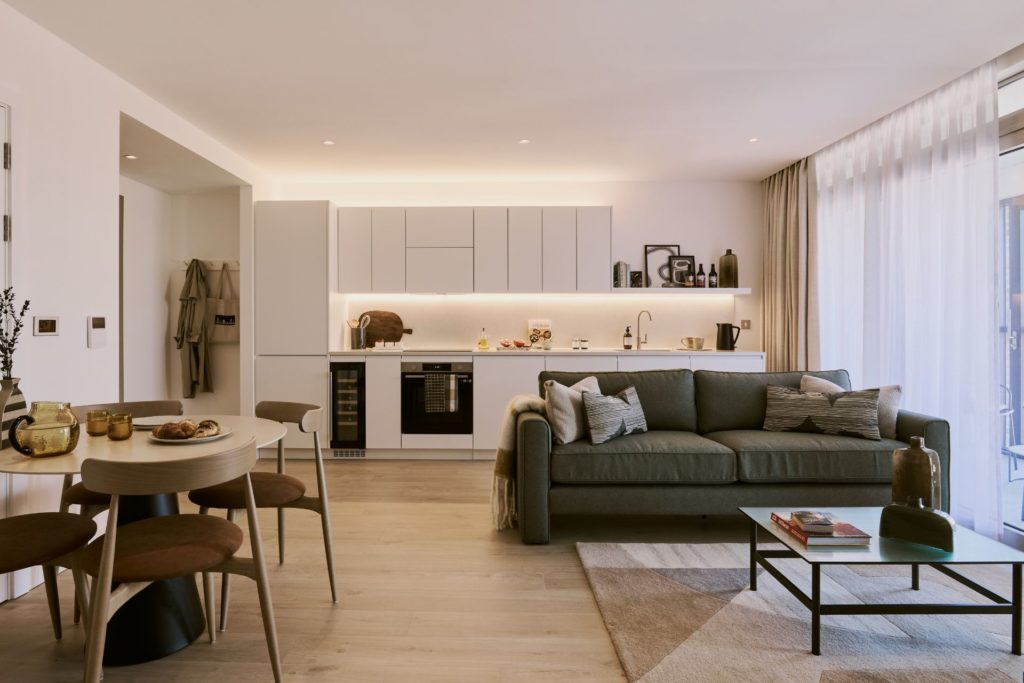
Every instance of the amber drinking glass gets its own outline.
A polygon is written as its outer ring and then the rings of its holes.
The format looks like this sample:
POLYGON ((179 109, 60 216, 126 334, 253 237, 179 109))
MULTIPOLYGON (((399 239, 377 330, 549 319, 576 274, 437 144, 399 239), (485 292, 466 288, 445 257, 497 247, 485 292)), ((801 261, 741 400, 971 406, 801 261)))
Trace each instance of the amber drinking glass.
POLYGON ((127 413, 119 414, 114 413, 109 416, 107 436, 112 440, 118 441, 127 439, 131 437, 133 433, 132 415, 127 413))
POLYGON ((102 436, 107 434, 108 428, 108 422, 110 415, 109 410, 96 410, 88 411, 86 415, 87 419, 86 426, 86 431, 89 436, 102 436))

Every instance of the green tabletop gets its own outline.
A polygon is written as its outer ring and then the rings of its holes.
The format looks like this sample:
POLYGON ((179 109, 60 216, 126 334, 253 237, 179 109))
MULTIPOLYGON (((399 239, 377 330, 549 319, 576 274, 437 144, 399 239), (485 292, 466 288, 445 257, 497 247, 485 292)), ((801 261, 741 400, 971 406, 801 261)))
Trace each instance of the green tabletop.
POLYGON ((954 536, 954 550, 950 553, 940 549, 900 540, 879 537, 878 531, 882 507, 857 507, 801 508, 785 509, 766 507, 740 507, 740 511, 810 564, 1003 564, 1024 563, 1024 553, 973 531, 957 525, 954 536), (811 509, 832 514, 839 520, 850 523, 872 536, 869 546, 821 546, 807 547, 771 520, 772 511, 786 517, 796 509, 811 509))

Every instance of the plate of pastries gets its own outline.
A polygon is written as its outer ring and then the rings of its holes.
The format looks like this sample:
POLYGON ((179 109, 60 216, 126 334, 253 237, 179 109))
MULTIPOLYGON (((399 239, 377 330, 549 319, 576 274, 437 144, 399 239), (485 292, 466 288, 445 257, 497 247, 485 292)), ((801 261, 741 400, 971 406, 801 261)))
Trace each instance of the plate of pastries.
POLYGON ((231 428, 219 425, 216 421, 207 419, 197 421, 187 418, 176 421, 163 423, 155 427, 150 434, 150 440, 162 443, 178 444, 193 443, 204 443, 224 437, 231 433, 231 428))

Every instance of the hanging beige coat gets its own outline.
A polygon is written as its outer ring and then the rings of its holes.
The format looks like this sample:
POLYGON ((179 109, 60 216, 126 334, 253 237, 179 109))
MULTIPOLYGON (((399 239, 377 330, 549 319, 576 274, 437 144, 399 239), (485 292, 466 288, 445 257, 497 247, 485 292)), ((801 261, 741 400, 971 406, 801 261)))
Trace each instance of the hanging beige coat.
POLYGON ((193 398, 197 393, 213 391, 207 344, 206 315, 206 301, 208 292, 205 275, 201 262, 197 259, 193 259, 188 266, 184 285, 179 296, 180 306, 176 338, 176 344, 181 353, 182 392, 183 398, 193 398))

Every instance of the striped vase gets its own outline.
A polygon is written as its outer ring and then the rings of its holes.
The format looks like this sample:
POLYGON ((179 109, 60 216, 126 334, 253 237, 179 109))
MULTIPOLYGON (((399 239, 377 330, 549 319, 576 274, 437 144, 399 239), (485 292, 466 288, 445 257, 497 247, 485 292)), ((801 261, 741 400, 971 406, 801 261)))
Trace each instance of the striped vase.
POLYGON ((19 387, 20 378, 0 379, 0 403, 3 407, 2 412, 2 424, 0 428, 2 432, 2 442, 0 442, 0 450, 10 448, 9 434, 10 426, 18 416, 27 414, 25 398, 19 387))

